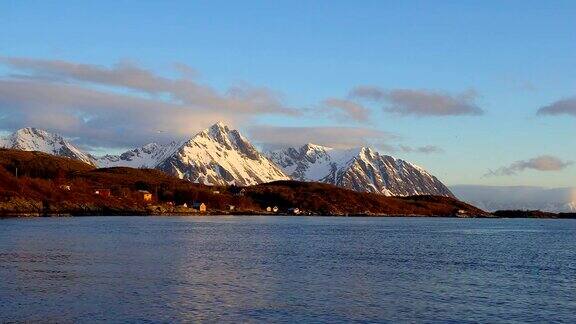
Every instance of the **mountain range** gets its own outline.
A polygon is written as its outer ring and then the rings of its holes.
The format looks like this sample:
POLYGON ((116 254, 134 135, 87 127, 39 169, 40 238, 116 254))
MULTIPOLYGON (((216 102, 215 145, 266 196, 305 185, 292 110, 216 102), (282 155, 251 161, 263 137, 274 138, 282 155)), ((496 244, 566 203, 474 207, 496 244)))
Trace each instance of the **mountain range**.
POLYGON ((451 191, 461 200, 467 202, 487 211, 506 210, 539 210, 547 212, 576 212, 576 187, 556 188, 548 188, 533 186, 494 186, 472 185, 459 185, 450 187, 451 191))
POLYGON ((37 151, 82 161, 100 168, 121 166, 157 169, 172 175, 198 183, 213 185, 236 185, 243 186, 289 179, 328 183, 358 191, 378 193, 389 196, 434 195, 454 197, 451 191, 435 177, 423 169, 406 161, 382 154, 365 147, 350 149, 336 149, 313 144, 307 144, 297 148, 289 148, 261 153, 250 141, 237 131, 222 123, 217 123, 186 140, 176 141, 163 145, 154 142, 118 155, 93 156, 83 151, 61 136, 47 131, 34 128, 23 128, 0 140, 0 147, 31 151, 37 151))
POLYGON ((307 144, 297 148, 289 148, 268 152, 267 155, 287 173, 292 179, 302 181, 311 181, 327 183, 359 191, 378 193, 390 196, 402 196, 430 194, 453 197, 452 193, 443 183, 423 169, 406 161, 387 155, 383 155, 367 147, 348 149, 338 149, 312 144, 307 144))

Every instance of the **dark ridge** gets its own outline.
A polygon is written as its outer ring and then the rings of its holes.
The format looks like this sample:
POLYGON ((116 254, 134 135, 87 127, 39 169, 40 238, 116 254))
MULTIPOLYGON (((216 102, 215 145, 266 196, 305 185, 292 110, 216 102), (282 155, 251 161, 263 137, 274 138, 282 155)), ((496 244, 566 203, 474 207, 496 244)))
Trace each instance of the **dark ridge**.
POLYGON ((492 213, 495 216, 505 218, 548 218, 569 219, 576 219, 576 213, 558 213, 546 212, 538 210, 500 210, 492 213))

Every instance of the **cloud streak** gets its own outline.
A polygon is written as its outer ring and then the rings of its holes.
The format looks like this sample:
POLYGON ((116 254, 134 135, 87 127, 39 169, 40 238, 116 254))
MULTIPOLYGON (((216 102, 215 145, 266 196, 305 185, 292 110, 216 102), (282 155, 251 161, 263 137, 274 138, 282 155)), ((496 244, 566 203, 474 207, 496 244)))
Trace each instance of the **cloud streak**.
POLYGON ((443 149, 437 146, 432 145, 420 146, 410 146, 401 144, 399 145, 388 144, 384 144, 379 148, 386 152, 393 153, 402 153, 433 154, 437 154, 444 153, 443 149))
POLYGON ((517 161, 508 166, 502 167, 495 170, 490 170, 484 175, 485 177, 498 176, 506 176, 515 175, 519 172, 524 171, 528 169, 547 172, 552 171, 559 171, 564 169, 568 167, 574 163, 571 161, 563 161, 556 157, 548 155, 543 155, 530 159, 517 161))
POLYGON ((362 86, 354 88, 349 94, 349 98, 371 101, 382 105, 383 111, 403 116, 413 115, 412 116, 428 117, 472 115, 480 115, 485 112, 476 104, 477 96, 476 92, 472 91, 468 91, 458 94, 451 94, 429 90, 399 89, 394 89, 390 90, 372 86, 362 86))
POLYGON ((549 105, 540 108, 537 112, 538 115, 569 115, 576 116, 576 97, 571 97, 565 99, 559 100, 549 105))
POLYGON ((283 147, 293 147, 302 145, 308 143, 312 143, 335 148, 350 148, 364 146, 372 146, 378 148, 385 147, 386 143, 391 140, 395 140, 400 137, 395 134, 375 129, 359 127, 287 127, 265 126, 256 126, 248 129, 248 133, 253 140, 268 149, 273 149, 283 147))
POLYGON ((361 104, 347 99, 329 98, 324 100, 322 104, 323 106, 322 111, 327 113, 336 119, 345 121, 368 122, 370 115, 370 110, 361 104))
POLYGON ((431 154, 442 153, 445 151, 441 148, 436 146, 430 145, 423 146, 419 147, 414 147, 402 145, 400 145, 400 150, 405 153, 414 153, 431 154))
POLYGON ((208 86, 201 84, 190 78, 195 74, 192 68, 180 63, 176 68, 183 77, 171 79, 161 76, 130 63, 119 63, 111 67, 54 60, 44 60, 0 57, 0 62, 15 73, 0 78, 0 127, 11 130, 25 126, 45 128, 79 140, 80 145, 116 148, 138 145, 153 141, 161 141, 173 137, 188 136, 218 120, 233 124, 242 123, 262 114, 297 116, 301 111, 284 105, 279 95, 269 89, 242 85, 234 86, 223 92, 219 92, 208 86))
POLYGON ((276 93, 269 89, 242 85, 231 87, 222 94, 210 87, 199 83, 189 77, 195 74, 193 69, 184 64, 176 64, 175 68, 185 77, 172 79, 160 76, 129 62, 120 62, 111 67, 89 64, 81 64, 58 60, 42 60, 25 58, 1 57, 0 62, 14 69, 28 73, 27 79, 45 80, 50 78, 55 81, 68 82, 79 82, 104 86, 117 87, 141 92, 150 95, 168 95, 173 102, 184 104, 193 107, 209 108, 217 110, 229 110, 240 113, 267 113, 298 114, 297 110, 282 105, 276 93))

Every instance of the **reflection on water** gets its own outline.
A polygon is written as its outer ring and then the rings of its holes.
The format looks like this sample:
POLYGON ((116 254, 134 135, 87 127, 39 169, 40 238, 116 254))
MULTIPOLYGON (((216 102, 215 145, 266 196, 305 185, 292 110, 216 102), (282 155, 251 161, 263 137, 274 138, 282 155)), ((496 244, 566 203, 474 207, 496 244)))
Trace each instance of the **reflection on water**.
POLYGON ((7 219, 0 221, 0 321, 39 321, 43 322, 98 321, 130 322, 149 320, 153 321, 296 322, 413 321, 573 321, 576 308, 574 293, 576 286, 576 220, 476 220, 409 218, 353 218, 229 217, 100 217, 93 218, 7 219))

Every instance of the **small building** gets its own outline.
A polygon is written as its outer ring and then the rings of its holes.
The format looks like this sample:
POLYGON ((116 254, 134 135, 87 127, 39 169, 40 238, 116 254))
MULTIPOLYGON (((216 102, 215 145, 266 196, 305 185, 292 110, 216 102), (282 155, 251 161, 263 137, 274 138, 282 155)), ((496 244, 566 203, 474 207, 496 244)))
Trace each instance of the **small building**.
POLYGON ((71 186, 69 185, 61 185, 58 187, 62 190, 67 191, 71 191, 71 186))
POLYGON ((277 206, 274 206, 272 209, 273 212, 276 213, 280 210, 279 209, 277 206))
POLYGON ((207 207, 204 203, 195 201, 197 202, 195 202, 192 203, 192 208, 202 213, 206 212, 207 211, 207 207))
POLYGON ((272 207, 268 206, 267 208, 266 206, 266 211, 268 212, 272 212, 272 207))
POLYGON ((466 210, 461 209, 456 211, 456 216, 459 217, 468 217, 468 214, 466 210))
POLYGON ((218 190, 214 190, 213 189, 212 194, 220 194, 220 191, 218 190))
POLYGON ((186 203, 183 204, 178 207, 188 208, 188 204, 186 203))
POLYGON ((289 214, 298 215, 300 214, 300 212, 299 208, 289 208, 288 211, 289 214))
POLYGON ((151 202, 153 197, 153 196, 149 191, 143 190, 138 190, 136 193, 137 199, 144 202, 151 202))
POLYGON ((230 205, 228 206, 230 211, 234 211, 236 207, 234 205, 230 205))
POLYGON ((94 194, 99 196, 107 198, 111 196, 111 191, 110 189, 100 188, 94 190, 94 194))

